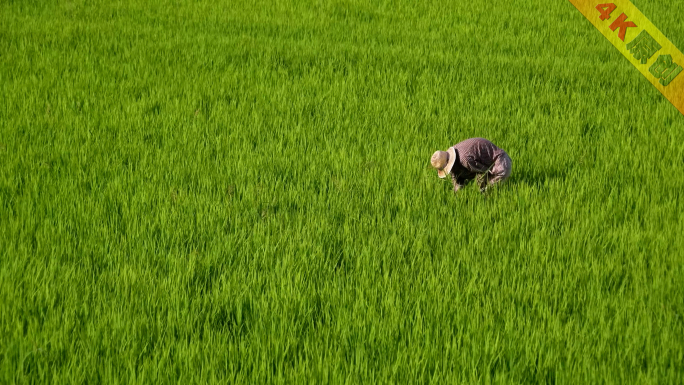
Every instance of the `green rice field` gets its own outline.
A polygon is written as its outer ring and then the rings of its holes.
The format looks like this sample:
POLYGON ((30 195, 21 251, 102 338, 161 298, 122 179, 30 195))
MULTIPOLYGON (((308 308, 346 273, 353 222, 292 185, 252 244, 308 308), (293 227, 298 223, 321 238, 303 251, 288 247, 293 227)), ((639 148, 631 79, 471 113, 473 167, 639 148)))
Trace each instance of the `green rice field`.
MULTIPOLYGON (((162 0, 66 1, 0 0, 0 384, 139 384, 451 383, 682 384, 684 377, 684 117, 568 0, 474 1, 162 0), (470 137, 486 137, 512 156, 511 179, 482 196, 473 183, 455 195, 450 180, 439 179, 429 161, 431 154, 470 137)), ((684 51, 684 1, 632 1, 676 47, 684 51)))

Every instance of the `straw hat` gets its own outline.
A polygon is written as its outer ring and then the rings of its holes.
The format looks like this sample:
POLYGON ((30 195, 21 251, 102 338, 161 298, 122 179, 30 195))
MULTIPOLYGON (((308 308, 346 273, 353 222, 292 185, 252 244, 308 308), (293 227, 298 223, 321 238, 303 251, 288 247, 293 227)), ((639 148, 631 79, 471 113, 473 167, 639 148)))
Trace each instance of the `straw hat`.
POLYGON ((454 148, 450 147, 447 151, 437 151, 432 155, 431 160, 431 165, 438 170, 438 176, 441 178, 445 178, 446 174, 450 173, 453 167, 454 163, 456 159, 456 154, 454 148))

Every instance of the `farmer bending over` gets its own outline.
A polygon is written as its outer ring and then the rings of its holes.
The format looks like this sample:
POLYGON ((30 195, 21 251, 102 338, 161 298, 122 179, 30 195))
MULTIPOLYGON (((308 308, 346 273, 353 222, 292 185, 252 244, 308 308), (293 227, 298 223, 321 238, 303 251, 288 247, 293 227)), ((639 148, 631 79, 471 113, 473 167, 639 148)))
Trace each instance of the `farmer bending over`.
POLYGON ((481 192, 484 192, 489 185, 505 181, 510 175, 512 162, 507 153, 485 138, 471 138, 456 144, 445 151, 436 151, 431 158, 431 165, 437 169, 439 178, 445 178, 447 173, 451 175, 455 193, 471 180, 477 177, 477 182, 481 192))

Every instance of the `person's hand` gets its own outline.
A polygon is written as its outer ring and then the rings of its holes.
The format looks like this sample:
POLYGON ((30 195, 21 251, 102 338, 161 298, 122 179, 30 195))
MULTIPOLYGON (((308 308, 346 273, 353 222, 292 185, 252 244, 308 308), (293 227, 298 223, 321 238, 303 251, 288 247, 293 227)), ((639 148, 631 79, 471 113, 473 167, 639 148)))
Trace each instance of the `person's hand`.
POLYGON ((477 177, 477 182, 481 192, 482 192, 486 189, 488 180, 488 175, 486 174, 479 174, 477 177))

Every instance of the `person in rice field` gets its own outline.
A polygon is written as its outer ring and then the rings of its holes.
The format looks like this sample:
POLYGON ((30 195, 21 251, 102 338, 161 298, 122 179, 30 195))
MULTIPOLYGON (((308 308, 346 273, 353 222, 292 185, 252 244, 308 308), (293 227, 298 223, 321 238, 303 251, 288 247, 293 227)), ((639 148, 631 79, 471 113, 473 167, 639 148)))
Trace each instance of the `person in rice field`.
POLYGON ((511 171, 512 161, 506 152, 495 145, 489 140, 482 138, 470 138, 454 145, 445 151, 436 151, 431 158, 431 164, 438 172, 439 178, 445 178, 447 174, 451 175, 454 193, 463 188, 469 181, 476 179, 481 192, 484 193, 489 186, 503 182, 509 178, 511 171))

